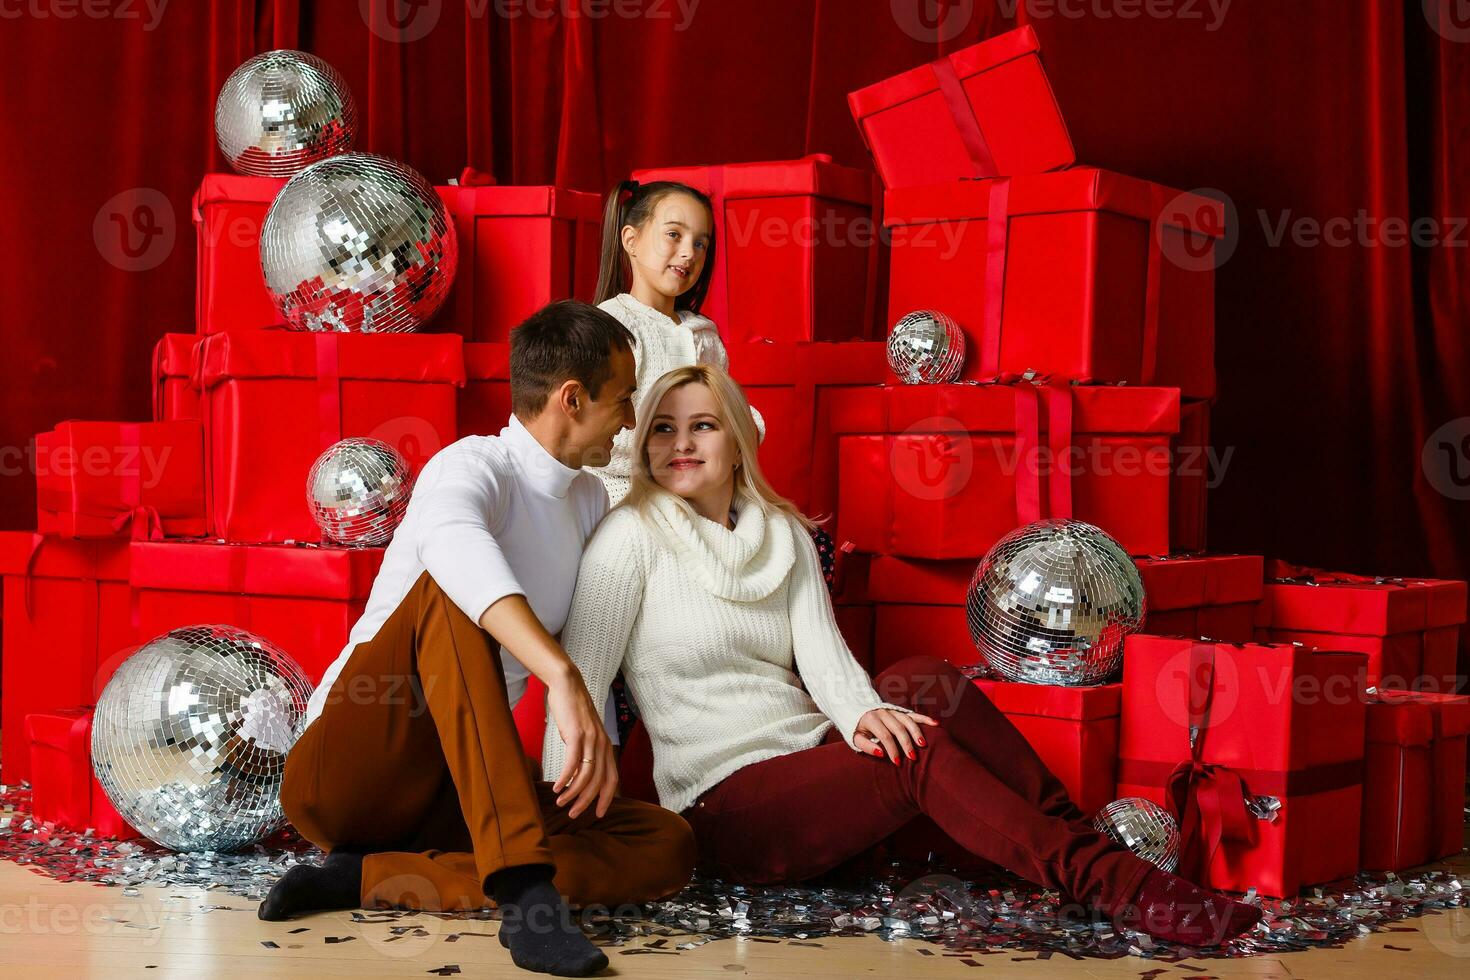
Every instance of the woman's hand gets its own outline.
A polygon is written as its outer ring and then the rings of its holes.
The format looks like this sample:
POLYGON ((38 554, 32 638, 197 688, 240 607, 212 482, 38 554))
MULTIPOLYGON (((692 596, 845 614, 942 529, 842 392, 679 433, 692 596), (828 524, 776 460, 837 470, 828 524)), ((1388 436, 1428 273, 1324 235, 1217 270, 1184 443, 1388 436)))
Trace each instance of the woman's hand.
POLYGON ((920 725, 937 727, 938 723, 928 716, 916 713, 899 712, 891 709, 880 708, 867 711, 859 720, 853 742, 866 754, 875 755, 886 754, 896 766, 900 760, 900 751, 910 759, 916 759, 915 744, 922 748, 926 745, 920 725))
POLYGON ((580 673, 573 671, 548 689, 548 708, 566 747, 566 757, 563 770, 552 787, 558 793, 557 804, 563 806, 572 803, 567 815, 575 819, 596 800, 596 817, 604 817, 618 789, 618 770, 609 738, 580 673))

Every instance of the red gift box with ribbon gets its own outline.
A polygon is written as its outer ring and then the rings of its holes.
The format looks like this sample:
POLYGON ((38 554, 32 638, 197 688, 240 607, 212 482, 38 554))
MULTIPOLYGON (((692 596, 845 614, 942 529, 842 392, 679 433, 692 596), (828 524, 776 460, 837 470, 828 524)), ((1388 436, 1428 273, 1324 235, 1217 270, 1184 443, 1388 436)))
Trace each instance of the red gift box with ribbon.
POLYGON ((1367 707, 1367 737, 1363 798, 1361 867, 1376 870, 1400 870, 1461 852, 1463 844, 1466 744, 1470 726, 1470 697, 1417 692, 1383 691, 1370 695, 1367 707))
POLYGON ((716 265, 700 311, 716 323, 728 344, 756 341, 842 341, 872 337, 876 307, 878 232, 873 213, 877 197, 876 178, 869 172, 834 164, 826 154, 810 154, 800 160, 640 169, 632 174, 637 181, 676 180, 710 195, 715 215, 714 245, 708 260, 716 265))
POLYGON ((211 535, 244 543, 320 541, 320 532, 306 506, 305 485, 311 467, 320 454, 344 437, 375 437, 399 449, 415 473, 439 450, 456 439, 456 396, 466 380, 461 337, 451 334, 346 334, 259 330, 213 334, 202 343, 195 362, 205 428, 206 491, 211 535))
POLYGON ((1328 571, 1275 561, 1268 564, 1264 599, 1258 611, 1257 624, 1259 638, 1359 651, 1368 657, 1369 685, 1387 689, 1413 689, 1453 693, 1458 683, 1457 661, 1460 626, 1466 621, 1467 583, 1456 580, 1375 577, 1328 571))
MULTIPOLYGON (((135 641, 128 585, 129 542, 124 539, 73 540, 19 531, 4 531, 0 533, 0 571, 4 592, 3 651, 0 669, 0 745, 20 747, 26 745, 25 718, 30 713, 95 702, 110 674, 104 668, 132 651, 135 641)), ((15 782, 32 777, 28 753, 19 749, 0 754, 4 782, 15 782)))
POLYGON ((138 539, 197 536, 205 533, 203 434, 198 421, 131 423, 67 421, 36 437, 38 532, 72 538, 101 538, 127 536, 138 539))
POLYGON ((236 545, 213 541, 134 542, 129 581, 135 594, 138 613, 138 636, 145 641, 177 628, 205 623, 229 624, 266 638, 290 655, 314 684, 343 650, 354 622, 361 616, 385 549, 300 545, 236 545))
POLYGON ((100 838, 132 839, 140 836, 115 810, 93 773, 90 751, 93 707, 73 707, 29 714, 24 721, 29 752, 32 787, 32 815, 36 820, 78 832, 90 830, 100 838))
POLYGON ((1059 377, 1178 387, 1185 399, 1214 396, 1214 248, 1225 227, 1221 203, 1093 167, 1063 172, 887 191, 883 218, 891 238, 888 323, 918 308, 942 310, 957 320, 968 340, 963 379, 987 379, 1001 372, 1037 371, 1059 377))
POLYGON ((1180 875, 1203 886, 1230 891, 1254 889, 1267 896, 1292 897, 1305 885, 1351 877, 1358 869, 1363 783, 1366 657, 1356 653, 1318 650, 1295 644, 1230 644, 1136 634, 1126 639, 1117 795, 1144 797, 1171 808, 1181 827, 1180 875))
POLYGON ((457 425, 459 437, 474 435, 496 435, 507 425, 511 414, 509 375, 510 343, 465 343, 464 352, 467 382, 458 395, 457 425))
POLYGON ((1134 555, 1169 552, 1170 442, 1180 426, 1177 389, 1018 384, 888 386, 865 393, 865 404, 855 402, 843 420, 844 432, 839 441, 840 478, 838 507, 840 536, 863 551, 917 558, 980 558, 1004 533, 1042 518, 1076 518, 1102 527, 1134 555))
POLYGON ((261 229, 271 203, 287 181, 283 178, 207 173, 193 198, 192 210, 196 233, 196 330, 203 335, 228 330, 261 328, 283 323, 263 280, 259 250, 261 229))
POLYGON ((1147 614, 1142 631, 1150 634, 1201 637, 1227 642, 1250 642, 1254 637, 1254 622, 1263 591, 1262 574, 1264 560, 1261 556, 1186 554, 1182 555, 1134 559, 1144 584, 1147 601, 1147 614))
POLYGON ((152 421, 199 420, 199 393, 193 387, 194 352, 201 339, 198 335, 172 333, 163 335, 154 347, 152 361, 152 421))
POLYGON ((999 35, 849 94, 848 105, 887 188, 898 188, 975 177, 1037 173, 1071 166, 1077 155, 1040 58, 1040 45, 1033 28, 1027 26, 999 35))
POLYGON ((600 260, 602 203, 601 195, 552 186, 496 186, 490 176, 468 168, 460 175, 459 184, 435 187, 447 208, 457 233, 459 256, 454 286, 436 319, 437 329, 458 331, 468 341, 507 342, 511 329, 549 302, 573 297, 590 302, 595 292, 600 260))

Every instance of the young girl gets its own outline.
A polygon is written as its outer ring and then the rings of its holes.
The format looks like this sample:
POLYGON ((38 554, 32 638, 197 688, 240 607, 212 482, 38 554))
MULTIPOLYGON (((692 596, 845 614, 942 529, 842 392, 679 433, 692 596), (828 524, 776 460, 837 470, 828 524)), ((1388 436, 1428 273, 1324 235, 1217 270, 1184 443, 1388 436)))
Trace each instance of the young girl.
MULTIPOLYGON (((699 313, 714 269, 714 211, 707 195, 679 182, 624 180, 610 191, 605 209, 600 274, 594 302, 625 325, 638 341, 634 349, 636 364, 635 416, 643 409, 647 392, 654 380, 675 367, 710 363, 728 370, 728 357, 714 322, 699 313)), ((602 480, 615 507, 629 491, 631 430, 617 436, 607 467, 587 467, 602 480)), ((752 408, 759 436, 764 438, 764 421, 752 408)))
MULTIPOLYGON (((585 550, 562 641, 597 700, 620 667, 641 707, 653 750, 654 780, 662 806, 683 814, 693 828, 703 867, 728 880, 757 884, 801 882, 849 860, 923 816, 963 847, 1134 929, 1186 945, 1215 945, 1254 926, 1261 913, 1154 867, 1096 831, 1010 721, 956 668, 931 656, 911 656, 870 681, 841 639, 802 514, 772 491, 760 471, 744 392, 721 370, 701 365, 674 370, 652 385, 636 428, 633 477, 628 499, 604 519, 585 550)), ((553 720, 548 722, 543 749, 547 772, 560 772, 567 752, 553 720)), ((562 775, 552 789, 566 798, 574 795, 575 776, 562 775)))

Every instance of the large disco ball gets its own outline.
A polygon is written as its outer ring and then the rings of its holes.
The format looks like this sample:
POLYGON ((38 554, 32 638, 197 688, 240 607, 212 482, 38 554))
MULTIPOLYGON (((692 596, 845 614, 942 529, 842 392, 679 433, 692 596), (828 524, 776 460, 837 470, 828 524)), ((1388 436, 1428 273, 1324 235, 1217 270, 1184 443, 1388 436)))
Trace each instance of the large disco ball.
POLYGON ((342 76, 324 60, 298 50, 273 50, 247 60, 230 75, 218 95, 215 111, 216 138, 221 151, 234 169, 242 174, 288 178, 314 162, 348 151, 355 137, 357 125, 355 104, 342 76))
POLYGON ((1161 806, 1148 799, 1129 797, 1108 804, 1093 818, 1094 827, 1141 858, 1169 872, 1175 871, 1178 865, 1180 845, 1180 833, 1178 825, 1173 816, 1161 806))
POLYGON ((109 800, 128 823, 151 840, 176 851, 236 850, 270 836, 285 820, 278 796, 287 754, 306 726, 306 705, 313 687, 294 661, 268 641, 232 626, 206 625, 176 629, 144 645, 117 670, 101 694, 93 716, 92 745, 93 770, 109 800))
POLYGON ((338 442, 321 455, 311 468, 307 482, 308 505, 326 541, 361 547, 385 545, 391 539, 407 508, 412 493, 413 479, 408 463, 396 449, 384 442, 368 438, 350 438, 338 442))
POLYGON ((1045 520, 1019 528, 999 540, 977 567, 967 594, 967 621, 972 639, 991 670, 1006 680, 1043 684, 1082 686, 1105 682, 1121 665, 1124 638, 1141 626, 1146 609, 1144 588, 1137 568, 1121 545, 1099 528, 1076 520, 1045 520))
POLYGON ((287 324, 297 329, 333 332, 406 332, 416 330, 434 315, 446 299, 454 278, 458 255, 456 235, 441 198, 421 175, 403 164, 371 154, 348 153, 308 166, 285 185, 270 207, 261 232, 260 253, 265 284, 287 324))
POLYGON ((963 367, 966 351, 964 334, 956 321, 944 313, 931 310, 920 310, 905 315, 896 323, 889 334, 886 350, 890 369, 905 384, 940 384, 952 382, 958 378, 963 367))

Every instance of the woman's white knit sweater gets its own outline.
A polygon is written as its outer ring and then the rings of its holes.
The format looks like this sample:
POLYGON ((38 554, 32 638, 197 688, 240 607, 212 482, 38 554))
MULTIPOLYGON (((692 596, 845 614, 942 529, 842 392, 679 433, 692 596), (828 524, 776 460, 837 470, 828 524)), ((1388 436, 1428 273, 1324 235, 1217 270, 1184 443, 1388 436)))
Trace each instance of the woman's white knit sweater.
MULTIPOLYGON (((704 792, 746 765, 818 745, 834 723, 850 746, 861 715, 877 707, 901 708, 881 702, 838 630, 812 539, 793 519, 737 493, 733 531, 697 515, 688 504, 670 493, 655 493, 644 516, 627 506, 614 509, 602 522, 585 551, 562 644, 581 671, 595 704, 602 704, 620 667, 653 744, 654 781, 663 806, 678 813, 704 792)), ((548 717, 543 753, 543 772, 560 773, 566 749, 553 719, 548 717)))
MULTIPOLYGON (((644 401, 657 378, 673 369, 698 363, 711 364, 729 371, 728 355, 713 320, 688 310, 676 311, 677 321, 648 306, 626 292, 598 305, 617 319, 635 336, 636 388, 634 394, 635 415, 640 418, 645 408, 644 401)), ((608 492, 611 505, 615 506, 627 495, 632 468, 633 430, 625 430, 616 435, 608 466, 586 468, 602 480, 608 492)), ((758 411, 752 410, 760 436, 764 438, 764 423, 758 411)))

